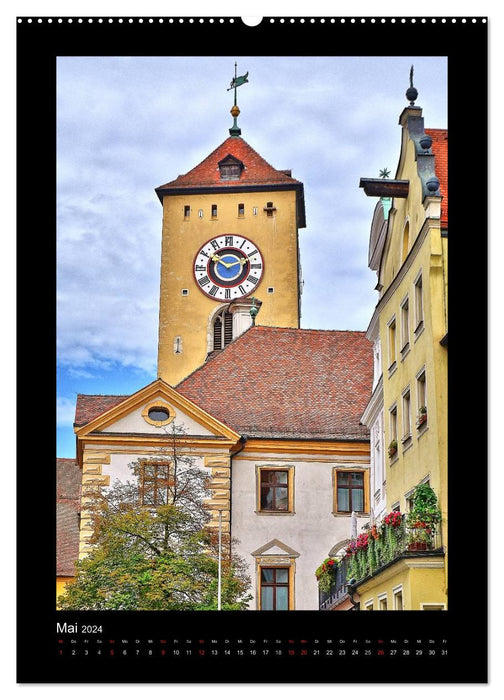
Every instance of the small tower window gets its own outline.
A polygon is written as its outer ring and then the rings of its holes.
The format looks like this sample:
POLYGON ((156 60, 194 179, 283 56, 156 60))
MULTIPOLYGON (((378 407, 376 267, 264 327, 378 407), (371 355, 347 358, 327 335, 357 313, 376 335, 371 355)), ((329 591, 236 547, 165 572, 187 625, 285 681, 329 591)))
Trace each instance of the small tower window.
POLYGON ((253 215, 256 216, 257 216, 258 210, 258 208, 257 207, 253 207, 253 215))
POLYGON ((198 216, 199 218, 203 218, 203 209, 199 209, 198 212, 198 216))
POLYGON ((243 218, 245 210, 244 205, 243 203, 239 203, 238 206, 238 216, 243 218))
POLYGON ((182 352, 182 338, 178 335, 174 340, 174 346, 173 350, 175 355, 181 354, 182 352))
POLYGON ((189 218, 190 216, 190 209, 191 211, 190 205, 185 205, 184 208, 184 218, 189 218))
POLYGON ((275 208, 273 202, 267 202, 266 207, 264 207, 264 211, 266 211, 268 217, 272 217, 273 216, 275 211, 276 211, 276 206, 275 208))
POLYGON ((217 218, 217 213, 218 209, 216 204, 213 204, 211 207, 211 217, 213 218, 217 218))
POLYGON ((233 338, 233 314, 228 311, 225 311, 216 317, 214 324, 213 350, 221 350, 231 342, 233 338))

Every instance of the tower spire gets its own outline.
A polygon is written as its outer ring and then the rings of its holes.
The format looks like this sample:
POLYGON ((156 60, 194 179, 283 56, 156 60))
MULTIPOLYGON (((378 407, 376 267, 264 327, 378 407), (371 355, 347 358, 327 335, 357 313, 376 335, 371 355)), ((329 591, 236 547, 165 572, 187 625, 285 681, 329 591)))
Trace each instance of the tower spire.
POLYGON ((236 137, 240 136, 241 130, 237 124, 237 118, 240 113, 239 108, 237 104, 237 87, 238 87, 248 82, 248 72, 242 76, 237 76, 237 64, 235 61, 235 75, 231 82, 230 86, 227 91, 234 89, 234 102, 233 106, 230 111, 232 116, 234 120, 233 125, 229 130, 230 135, 236 137))

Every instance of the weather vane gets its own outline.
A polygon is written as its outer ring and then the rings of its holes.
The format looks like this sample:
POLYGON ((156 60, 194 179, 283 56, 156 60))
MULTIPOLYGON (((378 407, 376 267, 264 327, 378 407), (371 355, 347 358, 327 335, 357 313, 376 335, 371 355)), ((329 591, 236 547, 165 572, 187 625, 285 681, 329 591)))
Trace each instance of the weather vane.
POLYGON ((418 91, 413 85, 413 79, 414 67, 412 64, 410 71, 410 85, 406 92, 406 97, 410 102, 410 106, 414 106, 414 103, 418 96, 418 91))
POLYGON ((233 126, 229 130, 230 136, 238 136, 241 134, 241 130, 237 124, 237 118, 240 113, 237 103, 237 88, 243 84, 248 82, 248 72, 242 76, 237 76, 237 64, 235 61, 235 76, 231 81, 230 86, 227 91, 234 89, 234 104, 231 110, 231 114, 234 119, 233 126))
POLYGON ((380 178, 385 179, 389 177, 390 173, 390 172, 387 168, 383 168, 385 169, 380 170, 379 175, 380 178))

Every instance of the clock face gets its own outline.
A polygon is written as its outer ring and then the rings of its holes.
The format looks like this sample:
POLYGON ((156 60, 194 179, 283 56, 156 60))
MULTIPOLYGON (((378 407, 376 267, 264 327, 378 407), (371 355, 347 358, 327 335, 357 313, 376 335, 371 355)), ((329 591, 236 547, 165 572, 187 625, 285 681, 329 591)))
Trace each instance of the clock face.
POLYGON ((261 281, 264 269, 263 258, 256 246, 250 239, 233 234, 227 234, 212 239, 203 245, 195 256, 193 267, 196 282, 203 293, 212 298, 220 300, 232 300, 247 296, 255 290, 261 281))

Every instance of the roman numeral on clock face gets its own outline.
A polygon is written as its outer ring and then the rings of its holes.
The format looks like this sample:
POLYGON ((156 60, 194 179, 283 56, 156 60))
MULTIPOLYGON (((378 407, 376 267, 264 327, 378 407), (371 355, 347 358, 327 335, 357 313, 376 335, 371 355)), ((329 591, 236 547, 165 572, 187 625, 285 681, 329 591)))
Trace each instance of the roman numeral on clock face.
POLYGON ((213 285, 209 291, 208 294, 215 296, 219 288, 215 285, 213 285))
POLYGON ((247 282, 248 281, 255 285, 259 280, 251 275, 250 274, 247 278, 247 282))
POLYGON ((234 237, 232 236, 225 236, 225 246, 231 246, 231 248, 234 244, 234 237))
POLYGON ((202 287, 209 283, 210 283, 210 278, 209 280, 208 276, 204 276, 198 280, 198 284, 202 287))
POLYGON ((206 271, 206 266, 202 265, 196 265, 195 267, 195 271, 206 271))

